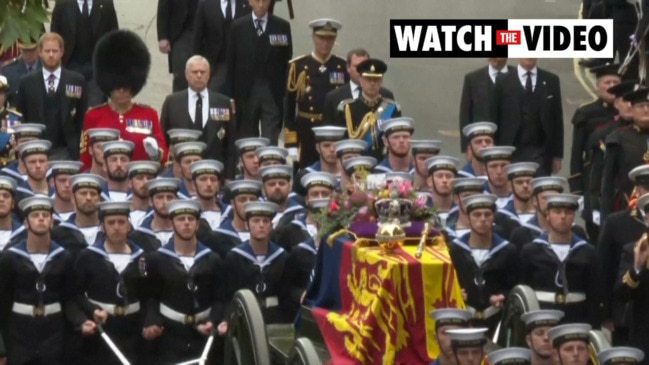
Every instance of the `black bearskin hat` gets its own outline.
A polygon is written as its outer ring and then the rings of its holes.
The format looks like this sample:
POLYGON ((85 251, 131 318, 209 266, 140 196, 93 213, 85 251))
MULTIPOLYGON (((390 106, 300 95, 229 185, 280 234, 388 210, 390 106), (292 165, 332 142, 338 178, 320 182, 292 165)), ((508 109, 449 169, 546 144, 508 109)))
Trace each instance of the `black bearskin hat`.
POLYGON ((133 96, 137 95, 141 90, 145 84, 151 65, 151 56, 147 47, 141 38, 134 32, 127 30, 117 30, 107 34, 101 38, 96 46, 93 57, 94 72, 94 76, 99 88, 108 96, 113 90, 121 88, 127 88, 131 90, 133 96))

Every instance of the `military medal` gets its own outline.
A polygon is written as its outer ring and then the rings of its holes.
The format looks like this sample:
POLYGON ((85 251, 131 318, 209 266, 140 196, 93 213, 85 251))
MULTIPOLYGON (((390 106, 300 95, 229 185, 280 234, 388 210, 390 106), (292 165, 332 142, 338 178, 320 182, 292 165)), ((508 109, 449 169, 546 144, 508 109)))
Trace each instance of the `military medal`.
POLYGON ((311 88, 310 86, 306 86, 305 91, 306 93, 310 93, 311 89, 311 88))
POLYGON ((643 159, 645 162, 649 162, 649 137, 647 140, 647 150, 643 155, 643 159))
POLYGON ((223 139, 225 135, 225 131, 223 127, 217 132, 218 139, 219 138, 221 140, 223 139))
POLYGON ((327 71, 327 67, 325 65, 321 65, 318 70, 319 70, 320 73, 323 73, 327 71))

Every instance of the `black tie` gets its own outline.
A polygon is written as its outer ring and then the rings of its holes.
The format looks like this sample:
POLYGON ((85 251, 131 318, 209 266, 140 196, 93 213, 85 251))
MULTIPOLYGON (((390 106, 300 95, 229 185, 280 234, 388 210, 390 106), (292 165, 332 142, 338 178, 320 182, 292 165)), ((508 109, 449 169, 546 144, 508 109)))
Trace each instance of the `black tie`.
POLYGON ((228 3, 226 3, 225 16, 226 21, 230 22, 232 19, 232 13, 231 0, 224 0, 228 3))
POLYGON ((90 16, 89 15, 88 2, 88 0, 84 0, 83 2, 82 11, 82 15, 86 17, 90 16))
POLYGON ((526 74, 527 76, 525 87, 526 92, 531 93, 533 92, 532 77, 532 73, 528 71, 526 74))
POLYGON ((196 130, 202 130, 203 128, 203 123, 202 106, 203 108, 201 94, 197 93, 196 109, 195 114, 194 122, 194 126, 196 130))
POLYGON ((256 27, 257 35, 260 36, 263 34, 263 29, 262 24, 263 20, 261 19, 257 19, 255 20, 256 24, 256 27))
POLYGON ((502 80, 505 76, 504 72, 498 71, 496 75, 495 80, 496 83, 501 82, 502 82, 502 80))

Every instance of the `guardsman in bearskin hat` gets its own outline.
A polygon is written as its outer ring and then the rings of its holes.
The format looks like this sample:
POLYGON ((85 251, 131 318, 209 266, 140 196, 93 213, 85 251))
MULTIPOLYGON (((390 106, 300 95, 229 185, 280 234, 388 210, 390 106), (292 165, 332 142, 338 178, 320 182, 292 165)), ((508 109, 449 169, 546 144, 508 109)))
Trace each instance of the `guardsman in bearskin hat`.
POLYGON ((15 159, 12 142, 13 127, 22 122, 22 114, 14 110, 7 107, 7 98, 9 90, 9 84, 7 78, 4 76, 0 75, 0 167, 5 167, 7 164, 15 159))
POLYGON ((97 84, 104 94, 109 96, 109 102, 90 110, 86 113, 81 141, 81 160, 86 168, 90 167, 92 159, 88 151, 88 139, 87 130, 94 128, 111 128, 119 130, 121 139, 134 142, 133 161, 146 160, 158 161, 164 163, 167 157, 167 145, 159 121, 158 114, 153 108, 133 102, 133 98, 139 93, 145 84, 150 69, 151 57, 147 48, 141 38, 131 31, 123 30, 117 30, 104 36, 98 43, 95 50, 93 63, 95 68, 94 74, 97 84))
POLYGON ((324 19, 311 20, 309 27, 313 29, 312 38, 314 46, 313 52, 297 57, 290 61, 288 88, 285 111, 285 145, 294 161, 299 161, 302 167, 306 167, 318 161, 319 157, 315 147, 314 135, 311 129, 333 121, 324 121, 323 116, 325 97, 328 92, 343 85, 349 81, 345 60, 331 53, 336 39, 338 30, 342 29, 342 24, 334 19, 324 19))

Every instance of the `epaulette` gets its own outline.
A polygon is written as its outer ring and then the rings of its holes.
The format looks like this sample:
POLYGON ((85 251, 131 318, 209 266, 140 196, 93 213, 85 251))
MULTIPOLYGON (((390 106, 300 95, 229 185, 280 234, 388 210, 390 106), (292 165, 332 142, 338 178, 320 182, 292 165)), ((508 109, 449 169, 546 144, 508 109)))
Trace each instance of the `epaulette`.
POLYGON ((347 99, 340 102, 338 106, 338 111, 344 111, 346 105, 351 103, 354 102, 355 99, 351 98, 349 99, 347 99))
POLYGON ((305 54, 298 56, 290 60, 289 63, 292 63, 296 61, 304 58, 308 56, 310 56, 310 54, 305 54))
POLYGON ((108 103, 106 102, 95 106, 90 107, 85 111, 87 112, 91 110, 95 109, 108 105, 108 103))
POLYGON ((8 66, 18 61, 19 57, 15 57, 15 58, 7 60, 1 63, 0 64, 0 68, 3 68, 8 66))
POLYGON ((392 99, 386 98, 383 97, 382 99, 387 102, 395 105, 397 110, 400 111, 401 111, 401 108, 399 103, 392 99))
POLYGON ((7 108, 7 112, 14 114, 21 117, 23 116, 22 113, 21 113, 16 110, 11 108, 7 108))

